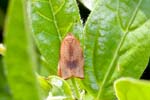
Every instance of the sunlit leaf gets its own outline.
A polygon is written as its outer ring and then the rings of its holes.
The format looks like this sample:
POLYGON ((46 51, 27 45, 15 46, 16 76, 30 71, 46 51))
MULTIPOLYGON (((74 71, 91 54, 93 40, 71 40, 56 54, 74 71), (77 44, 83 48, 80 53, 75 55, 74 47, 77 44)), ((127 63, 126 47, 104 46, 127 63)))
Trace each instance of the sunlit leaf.
POLYGON ((42 95, 45 97, 43 98, 47 98, 47 96, 48 96, 50 91, 52 87, 49 83, 47 78, 43 77, 39 75, 37 75, 40 86, 42 95))
POLYGON ((73 100, 73 94, 71 89, 68 83, 62 79, 56 76, 49 76, 49 80, 48 78, 50 84, 52 85, 52 89, 50 93, 51 93, 51 96, 47 98, 53 97, 57 97, 60 96, 64 98, 63 100, 73 100))
POLYGON ((137 80, 130 78, 122 78, 117 80, 116 79, 114 86, 116 94, 118 98, 118 100, 150 100, 150 94, 149 96, 150 90, 150 82, 148 81, 141 80, 137 80))

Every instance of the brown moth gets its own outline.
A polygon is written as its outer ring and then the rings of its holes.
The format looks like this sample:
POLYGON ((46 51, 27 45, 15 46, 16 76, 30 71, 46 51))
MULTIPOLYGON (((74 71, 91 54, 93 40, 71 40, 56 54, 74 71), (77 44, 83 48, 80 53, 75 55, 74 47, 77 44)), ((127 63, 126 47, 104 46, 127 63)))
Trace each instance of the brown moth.
POLYGON ((61 44, 60 53, 60 57, 58 67, 58 75, 64 79, 67 79, 73 77, 84 78, 84 68, 83 70, 84 63, 84 59, 82 49, 80 46, 80 42, 71 34, 68 34, 64 39, 61 44))

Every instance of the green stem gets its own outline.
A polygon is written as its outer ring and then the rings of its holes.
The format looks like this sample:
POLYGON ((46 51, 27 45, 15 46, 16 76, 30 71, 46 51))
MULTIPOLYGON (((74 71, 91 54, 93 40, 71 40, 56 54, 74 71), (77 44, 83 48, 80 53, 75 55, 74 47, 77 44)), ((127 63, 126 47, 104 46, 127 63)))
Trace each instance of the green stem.
POLYGON ((75 80, 75 78, 72 78, 71 80, 74 87, 75 93, 77 98, 80 99, 80 95, 77 84, 75 80))

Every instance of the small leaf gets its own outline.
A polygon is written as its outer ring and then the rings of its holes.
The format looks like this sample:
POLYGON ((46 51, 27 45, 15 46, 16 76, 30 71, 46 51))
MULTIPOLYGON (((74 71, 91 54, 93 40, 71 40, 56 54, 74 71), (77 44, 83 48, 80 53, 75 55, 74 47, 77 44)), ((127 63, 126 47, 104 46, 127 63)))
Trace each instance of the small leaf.
POLYGON ((117 80, 116 79, 114 86, 116 94, 118 98, 118 100, 150 100, 150 94, 149 96, 150 90, 150 83, 149 81, 139 80, 134 79, 130 78, 122 78, 117 80))
POLYGON ((53 97, 61 96, 67 98, 62 100, 73 100, 73 96, 71 95, 73 95, 70 87, 68 83, 64 80, 56 76, 49 76, 49 82, 52 86, 51 95, 53 97))
POLYGON ((50 90, 51 90, 52 86, 49 84, 48 79, 47 79, 44 77, 37 75, 40 86, 42 91, 41 92, 45 99, 49 94, 50 90))
POLYGON ((37 81, 34 70, 36 69, 32 68, 36 66, 34 56, 31 38, 31 35, 29 31, 29 27, 27 27, 26 9, 26 0, 11 0, 9 3, 8 13, 7 16, 7 20, 5 24, 5 44, 7 49, 5 57, 5 61, 4 63, 6 68, 5 68, 7 73, 8 81, 10 88, 11 94, 12 92, 13 98, 15 100, 40 100, 40 95, 38 87, 37 81))

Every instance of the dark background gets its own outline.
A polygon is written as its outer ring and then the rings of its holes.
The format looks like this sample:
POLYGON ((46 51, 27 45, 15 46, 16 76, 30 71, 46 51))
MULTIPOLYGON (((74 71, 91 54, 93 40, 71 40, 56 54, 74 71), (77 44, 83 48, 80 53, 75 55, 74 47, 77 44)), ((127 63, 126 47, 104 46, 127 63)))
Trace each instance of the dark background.
MULTIPOLYGON (((84 6, 83 4, 82 4, 78 1, 77 0, 80 11, 81 18, 83 21, 84 24, 90 12, 90 10, 89 10, 85 7, 84 6)), ((7 9, 9 0, 0 0, 0 8, 4 14, 5 17, 6 15, 7 9)), ((141 75, 141 79, 144 79, 149 80, 150 78, 150 59, 146 69, 145 70, 142 76, 141 75)), ((0 43, 4 42, 3 41, 3 27, 0 27, 0 43)))

